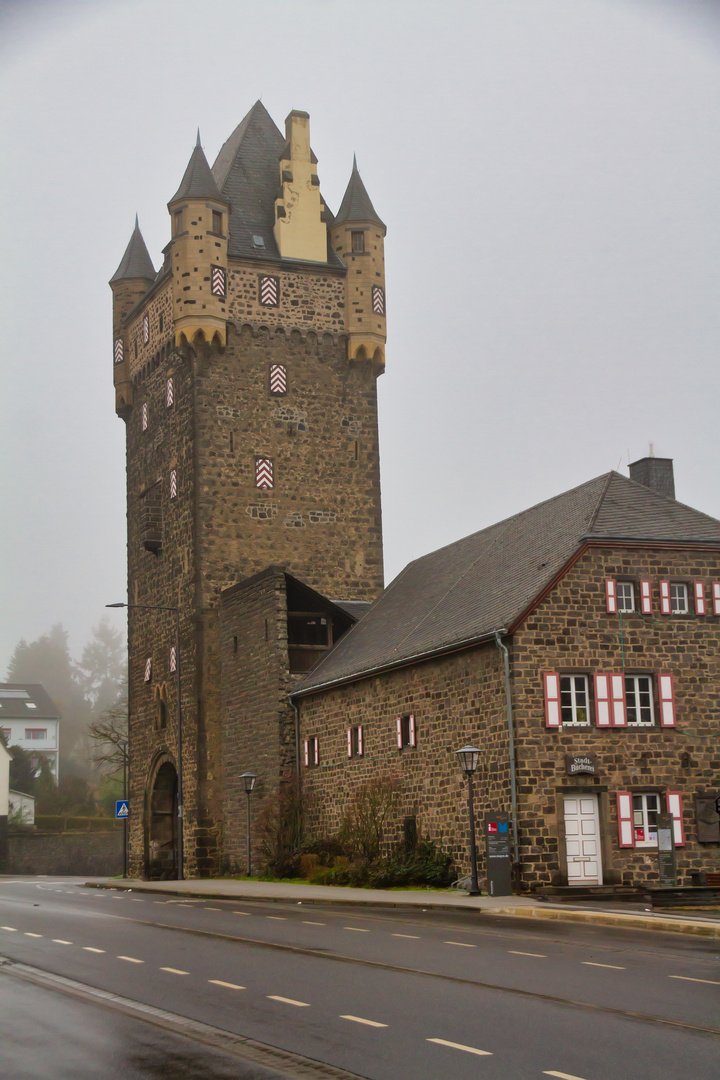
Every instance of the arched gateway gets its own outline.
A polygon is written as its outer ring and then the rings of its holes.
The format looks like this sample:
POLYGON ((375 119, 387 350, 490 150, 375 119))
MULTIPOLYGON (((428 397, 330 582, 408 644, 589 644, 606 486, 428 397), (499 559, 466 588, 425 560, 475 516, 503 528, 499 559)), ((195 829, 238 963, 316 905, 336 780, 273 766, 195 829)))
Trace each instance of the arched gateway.
POLYGON ((177 878, 177 853, 178 847, 177 818, 177 804, 178 784, 176 766, 168 755, 163 755, 156 763, 150 775, 147 791, 146 835, 145 856, 145 878, 166 880, 177 878))

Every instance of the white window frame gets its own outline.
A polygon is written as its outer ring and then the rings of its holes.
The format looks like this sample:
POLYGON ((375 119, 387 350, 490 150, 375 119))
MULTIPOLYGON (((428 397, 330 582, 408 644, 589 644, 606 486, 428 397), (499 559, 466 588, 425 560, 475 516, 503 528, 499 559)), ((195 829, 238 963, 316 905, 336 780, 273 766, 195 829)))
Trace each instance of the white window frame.
POLYGON ((590 726, 589 686, 589 681, 587 675, 567 674, 560 674, 560 713, 562 726, 590 726), (578 686, 578 682, 584 684, 584 693, 585 701, 584 705, 578 703, 578 694, 583 692, 582 687, 578 686), (566 710, 571 709, 571 719, 566 719, 566 710), (579 714, 584 709, 586 719, 580 719, 579 714), (567 697, 568 693, 570 695, 569 704, 567 697), (569 686, 562 685, 569 682, 569 686))
POLYGON ((627 726, 640 727, 650 727, 655 725, 653 678, 648 675, 626 675, 624 677, 627 726), (640 680, 646 680, 648 685, 650 720, 636 719, 631 719, 631 711, 634 710, 636 717, 640 716, 642 709, 648 706, 641 706, 640 695, 646 691, 640 687, 640 680))
POLYGON ((689 596, 688 587, 685 582, 681 582, 671 581, 669 589, 670 601, 670 610, 672 615, 689 613, 689 596))
POLYGON ((632 818, 634 847, 639 848, 657 848, 658 844, 657 835, 657 823, 653 828, 650 824, 649 813, 657 814, 661 812, 660 794, 652 792, 638 793, 633 792, 632 797, 632 818), (637 829, 642 829, 645 839, 637 839, 637 829), (655 806, 649 806, 649 800, 654 800, 655 806), (654 829, 654 835, 650 830, 654 829))
POLYGON ((636 609, 635 606, 635 592, 633 582, 627 581, 616 581, 616 593, 617 611, 620 613, 634 613, 636 609), (622 594, 629 592, 629 599, 626 599, 622 594))

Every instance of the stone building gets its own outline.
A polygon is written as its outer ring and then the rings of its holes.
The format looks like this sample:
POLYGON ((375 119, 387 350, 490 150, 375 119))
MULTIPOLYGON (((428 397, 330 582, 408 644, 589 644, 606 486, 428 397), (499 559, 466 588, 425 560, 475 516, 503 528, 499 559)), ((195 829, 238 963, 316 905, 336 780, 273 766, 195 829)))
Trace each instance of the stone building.
MULTIPOLYGON (((177 872, 179 812, 184 811, 184 870, 188 875, 217 872, 223 850, 234 850, 233 788, 236 776, 251 765, 227 754, 257 721, 244 706, 229 721, 243 732, 224 731, 222 685, 232 659, 220 651, 220 628, 241 597, 253 596, 253 586, 237 585, 272 566, 282 565, 286 576, 277 579, 277 604, 296 605, 283 630, 287 668, 288 638, 298 637, 294 661, 308 666, 380 591, 383 584, 376 380, 384 368, 385 326, 384 226, 371 203, 355 164, 341 208, 334 217, 322 198, 306 113, 291 111, 282 134, 258 101, 221 149, 211 169, 198 139, 179 187, 168 203, 170 235, 160 270, 155 270, 137 224, 111 285, 113 296, 113 350, 116 411, 126 424, 127 452, 131 871, 170 875, 177 872), (330 616, 313 617, 321 594, 330 616)), ((261 797, 274 791, 293 757, 294 713, 277 684, 271 705, 273 737, 265 740, 261 797)), ((231 634, 237 650, 248 635, 246 627, 231 634)))
POLYGON ((523 889, 549 885, 630 885, 658 879, 657 813, 672 813, 680 881, 688 884, 698 872, 720 869, 720 832, 713 802, 720 789, 720 522, 675 501, 670 460, 647 458, 630 466, 631 479, 612 472, 409 564, 364 617, 292 691, 299 715, 306 827, 311 837, 333 834, 359 785, 374 776, 393 775, 403 791, 390 841, 421 835, 442 840, 460 866, 468 866, 467 786, 453 752, 469 742, 482 750, 476 782, 478 814, 508 812, 515 835, 519 880, 523 889))

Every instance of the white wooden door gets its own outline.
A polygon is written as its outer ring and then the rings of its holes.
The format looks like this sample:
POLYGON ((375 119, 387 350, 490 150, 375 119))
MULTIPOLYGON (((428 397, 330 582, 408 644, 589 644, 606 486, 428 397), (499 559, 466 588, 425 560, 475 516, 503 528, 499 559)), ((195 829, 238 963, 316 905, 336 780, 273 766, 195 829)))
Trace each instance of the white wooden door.
POLYGON ((564 811, 568 881, 568 885, 602 884, 602 871, 598 803, 597 795, 564 796, 564 811))

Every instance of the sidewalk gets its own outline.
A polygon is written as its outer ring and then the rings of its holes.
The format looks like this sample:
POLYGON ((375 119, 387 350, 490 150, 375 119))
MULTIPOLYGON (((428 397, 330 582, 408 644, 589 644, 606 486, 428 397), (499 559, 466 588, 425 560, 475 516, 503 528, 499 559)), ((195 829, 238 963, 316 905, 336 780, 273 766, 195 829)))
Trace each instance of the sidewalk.
POLYGON ((301 881, 280 883, 226 879, 192 879, 181 881, 148 882, 137 879, 95 878, 86 881, 86 887, 121 889, 172 896, 182 899, 205 899, 378 907, 426 911, 465 912, 561 921, 679 933, 720 939, 720 918, 714 915, 662 914, 649 911, 617 910, 618 905, 600 904, 594 906, 557 904, 519 896, 491 897, 470 897, 464 892, 425 890, 387 890, 311 885, 301 881))

